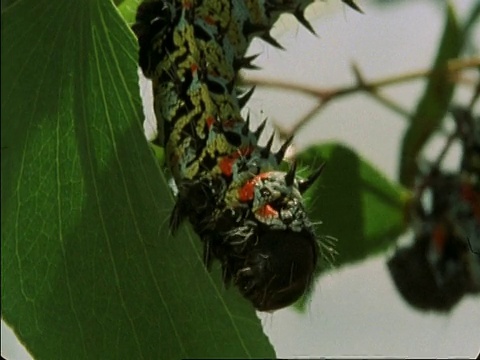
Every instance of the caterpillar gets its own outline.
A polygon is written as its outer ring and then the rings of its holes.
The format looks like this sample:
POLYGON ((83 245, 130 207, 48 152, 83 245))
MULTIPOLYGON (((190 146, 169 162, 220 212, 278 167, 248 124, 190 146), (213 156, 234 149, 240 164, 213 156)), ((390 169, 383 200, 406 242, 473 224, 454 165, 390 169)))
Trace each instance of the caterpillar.
MULTIPOLYGON (((297 177, 294 163, 287 172, 278 170, 292 138, 283 143, 278 151, 272 152, 274 133, 264 147, 259 145, 258 140, 264 130, 265 121, 254 132, 250 128, 250 119, 241 117, 241 110, 254 90, 241 94, 237 85, 238 71, 243 68, 253 68, 254 56, 246 58, 245 53, 253 37, 259 37, 276 47, 281 47, 269 34, 271 27, 282 13, 292 13, 308 30, 313 30, 302 14, 312 0, 145 0, 138 8, 135 23, 132 28, 137 37, 139 45, 139 64, 145 76, 153 81, 154 105, 160 142, 165 148, 166 162, 178 189, 177 200, 171 216, 170 226, 174 232, 183 220, 188 219, 203 243, 205 265, 210 269, 213 259, 220 260, 225 286, 233 283, 258 311, 270 311, 282 308, 295 302, 309 289, 320 255, 319 239, 305 209, 302 195, 322 173, 323 165, 304 180, 297 177)), ((344 1, 355 8, 354 2, 344 1)))
POLYGON ((411 209, 413 222, 414 240, 413 245, 400 248, 388 261, 388 267, 397 288, 404 299, 416 308, 423 310, 450 311, 466 294, 480 294, 480 254, 476 249, 480 244, 480 118, 475 118, 470 111, 462 108, 455 108, 453 113, 457 129, 455 135, 462 143, 463 151, 459 172, 445 171, 435 167, 422 178, 411 209), (422 201, 425 192, 430 194, 430 207, 422 201))

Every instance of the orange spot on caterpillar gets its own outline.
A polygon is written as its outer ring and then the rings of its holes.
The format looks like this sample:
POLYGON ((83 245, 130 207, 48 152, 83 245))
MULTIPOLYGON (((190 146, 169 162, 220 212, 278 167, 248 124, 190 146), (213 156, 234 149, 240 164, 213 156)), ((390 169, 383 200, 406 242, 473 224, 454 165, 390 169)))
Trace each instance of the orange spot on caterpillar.
POLYGON ((228 156, 221 158, 221 159, 218 164, 221 171, 223 175, 230 177, 232 174, 232 170, 233 162, 234 160, 229 156, 228 156))
POLYGON ((225 129, 230 129, 234 128, 236 124, 242 123, 243 125, 243 120, 235 118, 230 118, 232 119, 224 120, 222 122, 222 127, 225 129))
POLYGON ((208 129, 210 130, 212 126, 215 121, 215 118, 212 116, 210 116, 206 118, 206 121, 205 119, 208 129))
POLYGON ((477 193, 471 184, 462 184, 461 187, 461 194, 462 198, 470 204, 472 208, 475 217, 479 222, 480 220, 480 194, 477 193))
MULTIPOLYGON (((248 181, 247 181, 245 185, 238 190, 238 197, 240 201, 245 202, 252 200, 254 196, 254 189, 255 185, 261 181, 263 179, 267 178, 270 174, 272 172, 267 172, 257 175, 248 181)), ((253 149, 249 148, 248 150, 250 151, 253 149)))
POLYGON ((204 19, 207 24, 211 25, 215 25, 216 22, 213 17, 210 16, 206 16, 204 19))
POLYGON ((267 218, 278 217, 278 213, 271 205, 267 204, 259 209, 256 213, 261 217, 263 218, 267 218))
POLYGON ((433 243, 437 251, 438 252, 442 252, 444 248, 446 240, 446 234, 445 227, 441 224, 439 224, 433 228, 432 237, 433 243))
POLYGON ((254 195, 255 179, 254 177, 254 179, 247 181, 247 183, 238 190, 238 197, 241 202, 246 202, 252 200, 254 195))
POLYGON ((232 175, 233 171, 233 165, 238 158, 249 154, 253 151, 253 147, 245 147, 239 149, 235 152, 231 154, 220 159, 219 163, 218 164, 223 175, 230 177, 232 175))
POLYGON ((255 177, 258 179, 264 179, 269 177, 271 173, 270 170, 269 172, 265 172, 260 174, 255 177))

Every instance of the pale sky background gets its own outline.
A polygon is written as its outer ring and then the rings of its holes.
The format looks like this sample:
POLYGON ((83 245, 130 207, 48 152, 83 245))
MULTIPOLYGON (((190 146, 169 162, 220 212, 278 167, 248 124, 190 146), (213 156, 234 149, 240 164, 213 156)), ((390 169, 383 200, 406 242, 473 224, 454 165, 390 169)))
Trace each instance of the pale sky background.
MULTIPOLYGON (((300 314, 290 309, 280 310, 271 315, 260 314, 264 328, 274 347, 278 357, 433 357, 475 358, 480 350, 480 297, 465 297, 451 314, 441 316, 434 313, 421 313, 411 308, 399 297, 386 269, 385 254, 326 274, 318 280, 307 314, 300 314)), ((260 41, 254 41, 250 52, 262 54, 256 63, 265 68, 254 75, 325 88, 354 83, 350 65, 354 60, 367 79, 373 80, 415 70, 427 69, 433 60, 443 26, 443 1, 435 0, 400 1, 382 1, 390 5, 377 6, 378 0, 356 0, 366 14, 360 15, 341 4, 339 0, 329 0, 310 7, 307 14, 319 37, 314 37, 288 16, 282 17, 274 30, 273 35, 287 50, 281 51, 271 48, 260 41)), ((359 94, 331 103, 316 120, 297 134, 295 141, 300 148, 322 141, 340 141, 353 147, 391 179, 396 179, 401 136, 405 126, 405 120, 364 95, 359 94)), ((248 105, 253 114, 260 114, 286 126, 309 111, 315 102, 302 95, 258 89, 248 105)), ((414 107, 423 88, 421 80, 390 88, 384 92, 408 109, 414 107)), ((31 359, 2 321, 2 355, 10 360, 31 359)), ((451 1, 462 18, 475 0, 451 1)), ((438 139, 429 146, 427 154, 436 155, 443 143, 442 139, 438 139)), ((456 95, 460 102, 468 102, 471 91, 460 91, 456 95)), ((458 158, 458 152, 453 151, 446 159, 454 166, 458 158)), ((476 25, 475 43, 480 45, 480 27, 476 25)))

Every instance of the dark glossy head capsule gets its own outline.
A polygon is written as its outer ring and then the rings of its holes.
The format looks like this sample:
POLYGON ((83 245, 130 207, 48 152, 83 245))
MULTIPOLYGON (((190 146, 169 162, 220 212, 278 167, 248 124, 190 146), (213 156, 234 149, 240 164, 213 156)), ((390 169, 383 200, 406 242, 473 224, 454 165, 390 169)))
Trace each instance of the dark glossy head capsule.
POLYGON ((247 255, 243 265, 234 276, 234 281, 243 296, 251 301, 256 309, 262 311, 273 311, 291 305, 301 297, 310 288, 317 261, 318 251, 315 236, 308 232, 276 231, 268 231, 259 238, 257 244, 247 255))

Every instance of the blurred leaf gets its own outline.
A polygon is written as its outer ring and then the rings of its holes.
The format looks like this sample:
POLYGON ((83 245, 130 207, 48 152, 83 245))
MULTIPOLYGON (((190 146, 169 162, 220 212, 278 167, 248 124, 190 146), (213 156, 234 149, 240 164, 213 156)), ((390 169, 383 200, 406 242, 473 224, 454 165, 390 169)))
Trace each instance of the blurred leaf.
POLYGON ((434 70, 439 70, 438 75, 431 77, 428 82, 424 94, 419 102, 403 139, 400 164, 400 182, 407 187, 412 187, 415 176, 418 172, 417 165, 417 156, 431 136, 439 127, 449 107, 453 94, 455 83, 450 81, 445 71, 439 71, 446 68, 448 60, 458 57, 465 41, 465 34, 460 30, 453 7, 447 2, 445 26, 435 61, 433 67, 434 70))
POLYGON ((196 357, 270 357, 274 355, 252 307, 234 290, 223 290, 218 269, 210 276, 203 267, 200 240, 185 226, 175 238, 169 235, 168 222, 173 200, 165 180, 144 138, 141 123, 143 118, 137 85, 136 45, 132 34, 110 1, 22 0, 2 13, 2 77, 1 130, 2 162, 1 167, 2 315, 36 359, 172 359, 196 357))
POLYGON ((2 0, 1 3, 1 10, 3 11, 15 4, 15 3, 19 1, 20 0, 2 0))
POLYGON ((468 37, 473 29, 474 27, 479 25, 478 20, 480 16, 480 2, 478 2, 473 5, 468 17, 465 22, 463 29, 463 35, 464 37, 468 37))
POLYGON ((305 167, 310 171, 318 167, 322 162, 327 161, 326 166, 320 178, 312 187, 307 194, 307 203, 313 221, 323 221, 318 228, 319 235, 329 235, 338 239, 334 247, 338 253, 334 262, 335 267, 362 260, 389 247, 406 228, 405 216, 404 211, 408 194, 404 189, 391 182, 353 151, 339 144, 328 144, 310 148, 297 156, 298 165, 305 167))

